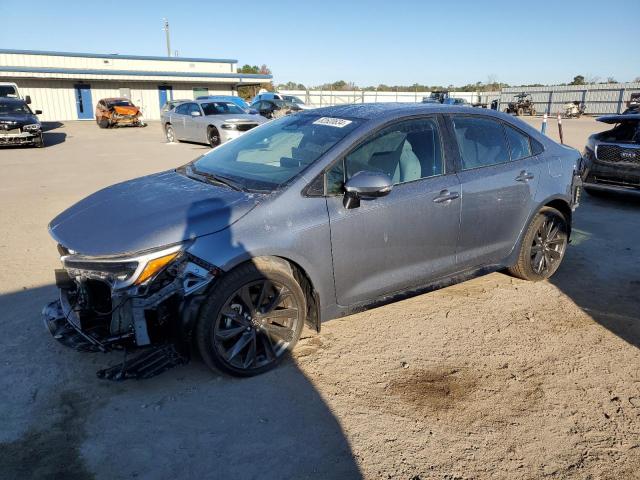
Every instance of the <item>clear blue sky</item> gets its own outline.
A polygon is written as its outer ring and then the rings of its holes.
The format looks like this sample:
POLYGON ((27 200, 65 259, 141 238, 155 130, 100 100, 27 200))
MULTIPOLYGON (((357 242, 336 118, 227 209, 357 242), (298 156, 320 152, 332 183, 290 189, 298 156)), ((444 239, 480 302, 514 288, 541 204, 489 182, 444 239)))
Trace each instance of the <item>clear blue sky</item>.
POLYGON ((184 1, 101 1, 1 0, 0 48, 154 55, 164 55, 166 51, 161 19, 166 16, 171 23, 172 50, 178 50, 180 55, 238 59, 241 64, 266 64, 272 69, 276 82, 294 81, 314 85, 341 79, 363 86, 380 84, 464 84, 487 80, 491 74, 499 81, 511 84, 568 82, 577 74, 604 79, 611 76, 620 81, 630 81, 640 76, 640 31, 638 27, 639 0, 525 1, 465 1, 360 0, 184 1))

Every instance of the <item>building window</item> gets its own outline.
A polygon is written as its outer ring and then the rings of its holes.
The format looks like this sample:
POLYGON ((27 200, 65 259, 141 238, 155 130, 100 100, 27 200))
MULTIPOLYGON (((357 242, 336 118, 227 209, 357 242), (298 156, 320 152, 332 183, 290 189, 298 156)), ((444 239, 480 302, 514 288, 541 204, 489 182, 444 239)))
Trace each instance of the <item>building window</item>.
POLYGON ((130 88, 121 88, 119 89, 120 93, 120 97, 124 98, 131 99, 131 93, 130 88))
POLYGON ((209 92, 208 88, 204 87, 195 87, 197 88, 193 88, 193 98, 196 99, 201 96, 208 96, 209 92))

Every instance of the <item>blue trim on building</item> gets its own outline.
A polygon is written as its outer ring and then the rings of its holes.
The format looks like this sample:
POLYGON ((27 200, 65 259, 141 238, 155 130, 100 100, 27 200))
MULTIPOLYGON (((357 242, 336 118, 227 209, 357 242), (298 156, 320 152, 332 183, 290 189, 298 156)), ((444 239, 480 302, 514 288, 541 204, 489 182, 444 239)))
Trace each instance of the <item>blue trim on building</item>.
POLYGON ((258 79, 263 80, 267 80, 272 79, 272 75, 231 73, 215 73, 193 72, 174 72, 126 70, 94 69, 78 69, 47 67, 25 67, 20 66, 16 67, 0 66, 0 72, 7 72, 34 73, 69 74, 92 75, 112 75, 135 76, 151 76, 174 77, 222 78, 258 79))
POLYGON ((90 58, 116 59, 139 60, 181 61, 184 62, 199 62, 222 63, 239 63, 234 59, 192 58, 190 57, 169 57, 153 56, 131 55, 110 54, 88 53, 68 52, 48 51, 30 50, 8 49, 0 49, 0 54, 14 54, 33 55, 56 56, 81 57, 90 58))

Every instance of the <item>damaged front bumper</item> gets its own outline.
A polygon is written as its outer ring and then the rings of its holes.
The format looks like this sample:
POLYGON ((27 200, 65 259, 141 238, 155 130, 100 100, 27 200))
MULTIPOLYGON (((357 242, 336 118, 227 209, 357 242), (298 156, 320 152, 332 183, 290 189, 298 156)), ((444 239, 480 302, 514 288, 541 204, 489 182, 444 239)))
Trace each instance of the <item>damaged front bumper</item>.
POLYGON ((56 284, 59 289, 59 298, 45 306, 42 313, 45 325, 54 338, 66 346, 80 351, 97 352, 108 352, 114 350, 130 351, 138 348, 165 349, 170 344, 175 352, 188 352, 188 343, 197 312, 207 290, 221 272, 215 267, 187 253, 179 246, 168 250, 127 258, 89 259, 75 255, 62 255, 64 269, 56 270, 56 284), (161 267, 157 268, 158 262, 165 262, 161 267))
POLYGON ((36 143, 42 134, 40 130, 35 131, 27 131, 16 133, 4 133, 0 132, 0 146, 7 145, 5 146, 14 145, 31 145, 36 143))

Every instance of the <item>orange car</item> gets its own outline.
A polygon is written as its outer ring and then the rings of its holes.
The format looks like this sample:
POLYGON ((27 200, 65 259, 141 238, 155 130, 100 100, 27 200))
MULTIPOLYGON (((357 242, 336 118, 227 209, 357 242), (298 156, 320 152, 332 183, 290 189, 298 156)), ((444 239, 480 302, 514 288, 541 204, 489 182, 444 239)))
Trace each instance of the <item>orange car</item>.
POLYGON ((125 125, 130 126, 145 126, 140 109, 134 105, 131 101, 126 98, 107 98, 99 101, 96 107, 96 121, 100 128, 106 128, 125 125))

